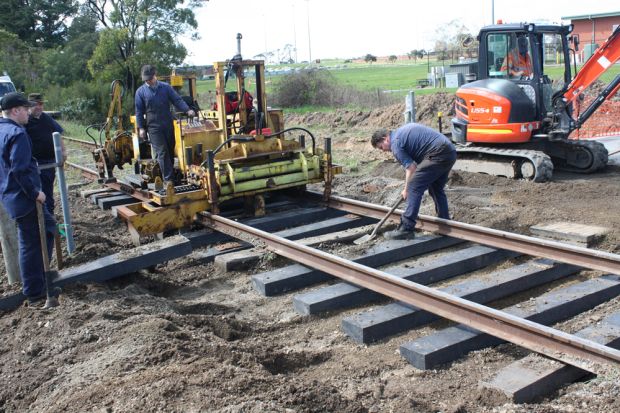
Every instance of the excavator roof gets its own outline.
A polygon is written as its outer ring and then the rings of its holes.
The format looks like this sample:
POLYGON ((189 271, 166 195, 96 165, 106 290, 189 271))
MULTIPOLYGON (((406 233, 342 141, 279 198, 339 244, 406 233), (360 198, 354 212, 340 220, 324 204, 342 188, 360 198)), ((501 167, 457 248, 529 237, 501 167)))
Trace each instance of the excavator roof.
POLYGON ((567 35, 573 31, 573 25, 556 25, 528 23, 511 23, 509 24, 500 24, 485 26, 480 30, 480 34, 487 32, 517 32, 521 31, 526 32, 554 32, 567 35))

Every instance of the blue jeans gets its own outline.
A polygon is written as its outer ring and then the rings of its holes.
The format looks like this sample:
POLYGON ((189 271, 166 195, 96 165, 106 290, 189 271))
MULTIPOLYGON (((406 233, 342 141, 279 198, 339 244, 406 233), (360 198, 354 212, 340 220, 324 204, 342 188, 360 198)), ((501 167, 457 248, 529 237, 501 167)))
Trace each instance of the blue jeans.
MULTIPOLYGON (((20 273, 22 281, 23 294, 29 298, 41 296, 45 291, 45 279, 42 253, 37 214, 37 210, 33 204, 33 209, 26 215, 16 219, 18 230, 18 242, 20 273)), ((45 206, 43 210, 45 221, 48 255, 51 260, 54 244, 54 237, 56 229, 56 221, 45 206)))
POLYGON ((449 173, 456 160, 456 152, 453 147, 445 147, 445 149, 439 151, 428 155, 417 167, 415 174, 408 184, 408 190, 407 205, 405 211, 401 217, 401 223, 404 230, 414 230, 424 192, 427 190, 433 199, 435 204, 436 213, 439 218, 450 219, 448 207, 448 201, 444 189, 447 182, 449 173))
MULTIPOLYGON (((40 177, 42 186, 42 190, 46 197, 45 206, 52 216, 54 216, 55 201, 53 191, 54 187, 55 175, 55 168, 51 168, 49 169, 44 169, 40 171, 40 177)), ((41 162, 40 165, 45 165, 47 162, 41 162)), ((53 162, 55 161, 48 161, 53 162)))

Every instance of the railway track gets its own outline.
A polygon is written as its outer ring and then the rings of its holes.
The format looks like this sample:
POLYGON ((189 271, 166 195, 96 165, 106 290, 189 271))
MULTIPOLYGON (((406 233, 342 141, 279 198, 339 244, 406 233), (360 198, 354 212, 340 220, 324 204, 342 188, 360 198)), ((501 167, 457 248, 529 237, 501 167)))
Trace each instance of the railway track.
MULTIPOLYGON (((507 341, 559 361, 582 374, 607 372, 620 366, 620 351, 610 347, 615 341, 598 339, 595 333, 569 334, 547 326, 592 308, 620 295, 620 259, 618 255, 427 216, 420 216, 419 229, 434 234, 419 236, 415 240, 378 242, 358 257, 344 258, 314 246, 335 239, 341 243, 360 235, 356 230, 375 221, 387 212, 388 208, 332 195, 326 204, 321 202, 319 193, 306 192, 303 201, 275 200, 267 210, 273 212, 262 218, 239 219, 239 211, 218 215, 200 213, 197 221, 212 231, 186 235, 197 245, 229 243, 228 248, 210 249, 202 259, 216 261, 228 269, 237 269, 240 262, 251 262, 261 253, 250 248, 258 245, 289 259, 297 264, 251 276, 258 293, 270 296, 301 289, 328 281, 328 286, 295 294, 293 304, 298 313, 308 315, 365 305, 378 301, 384 304, 342 320, 342 330, 355 342, 372 343, 429 323, 441 317, 460 324, 400 346, 400 354, 417 368, 431 368, 454 360, 470 351, 507 341), (582 268, 603 271, 606 275, 557 289, 525 302, 536 301, 533 306, 520 305, 499 309, 484 305, 555 281, 574 277, 582 268), (476 278, 476 271, 516 257, 522 261, 505 270, 493 271, 486 281, 476 278), (457 284, 442 286, 442 282, 465 274, 471 274, 457 284), (358 235, 339 236, 344 230, 358 235), (386 298, 396 300, 385 305, 386 298)), ((103 208, 114 206, 105 203, 118 188, 111 186, 110 191, 90 195, 103 208)), ((607 324, 620 337, 613 317, 607 324)), ((127 197, 123 203, 140 202, 140 198, 127 197)), ((82 174, 93 176, 94 171, 81 167, 82 174)), ((522 401, 528 398, 519 393, 522 401)))

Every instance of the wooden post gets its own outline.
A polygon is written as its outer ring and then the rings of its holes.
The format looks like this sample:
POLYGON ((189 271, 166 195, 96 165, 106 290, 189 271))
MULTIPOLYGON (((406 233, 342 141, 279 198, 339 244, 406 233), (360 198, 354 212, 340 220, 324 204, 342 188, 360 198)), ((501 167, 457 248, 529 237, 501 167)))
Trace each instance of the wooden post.
POLYGON ((9 284, 20 282, 20 273, 18 255, 17 228, 15 221, 10 218, 1 202, 0 204, 0 240, 9 284))

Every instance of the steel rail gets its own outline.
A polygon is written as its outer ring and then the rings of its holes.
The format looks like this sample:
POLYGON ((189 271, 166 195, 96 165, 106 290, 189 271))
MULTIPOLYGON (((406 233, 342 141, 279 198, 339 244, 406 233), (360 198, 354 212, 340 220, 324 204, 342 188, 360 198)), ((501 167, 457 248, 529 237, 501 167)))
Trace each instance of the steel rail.
MULTIPOLYGON (((418 215, 417 227, 423 230, 470 241, 498 248, 514 251, 533 256, 546 258, 587 268, 620 275, 620 255, 611 253, 538 238, 508 232, 450 220, 423 215, 418 215)), ((389 211, 387 207, 337 196, 330 196, 327 206, 360 215, 381 218, 389 211)), ((321 193, 307 191, 307 196, 314 201, 323 200, 321 193)), ((398 209, 394 213, 393 221, 398 221, 403 211, 398 209)))
POLYGON ((62 136, 63 139, 68 141, 76 143, 81 144, 92 147, 97 146, 94 142, 87 141, 76 138, 71 137, 67 136, 62 136))
POLYGON ((596 373, 607 371, 607 367, 620 367, 620 351, 503 312, 450 295, 445 293, 327 253, 254 228, 220 216, 204 212, 199 214, 199 221, 205 226, 255 244, 259 241, 278 254, 327 273, 359 286, 369 289, 459 323, 465 324, 471 327, 571 365, 596 373))

